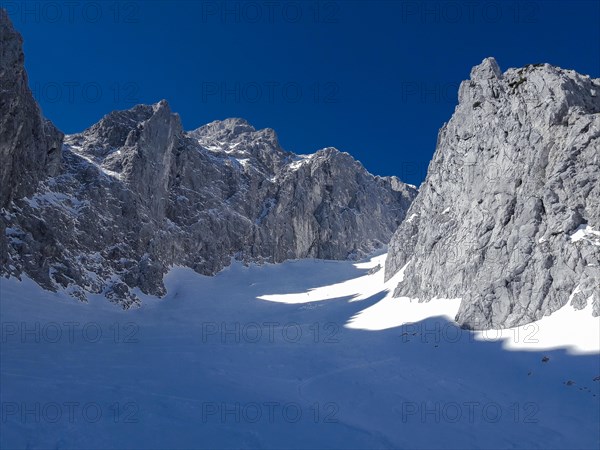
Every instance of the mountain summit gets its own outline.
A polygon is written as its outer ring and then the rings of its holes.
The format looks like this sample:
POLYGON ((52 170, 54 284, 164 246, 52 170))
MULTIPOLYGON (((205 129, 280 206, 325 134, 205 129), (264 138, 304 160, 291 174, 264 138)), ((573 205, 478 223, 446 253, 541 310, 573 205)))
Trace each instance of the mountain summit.
POLYGON ((409 219, 403 222, 392 239, 386 265, 387 279, 406 266, 403 280, 396 289, 396 296, 418 297, 422 302, 434 298, 463 298, 456 320, 463 326, 473 328, 511 327, 537 320, 570 302, 577 310, 592 302, 595 316, 600 312, 600 80, 546 64, 501 71, 493 58, 488 58, 471 70, 471 78, 460 85, 458 105, 451 119, 439 132, 437 148, 424 183, 408 214, 409 219))
POLYGON ((112 112, 83 132, 64 137, 42 117, 29 89, 23 64, 22 41, 2 11, 1 123, 0 148, 4 163, 0 168, 2 211, 0 223, 0 272, 6 275, 27 275, 49 290, 65 289, 83 300, 87 293, 102 293, 126 309, 139 302, 132 289, 159 296, 165 294, 163 276, 171 266, 186 266, 210 276, 230 264, 232 258, 247 262, 276 262, 299 258, 345 259, 358 257, 385 246, 403 218, 417 190, 393 177, 375 177, 348 154, 329 148, 310 155, 296 155, 282 149, 273 129, 257 130, 242 118, 217 121, 186 133, 179 118, 164 100, 152 105, 138 105, 128 110, 112 112))
POLYGON ((240 117, 216 121, 187 132, 166 101, 110 113, 81 133, 65 136, 42 116, 27 84, 21 38, 1 10, 0 109, 0 194, 0 274, 18 276, 25 274, 48 290, 64 289, 82 300, 89 293, 101 293, 126 309, 140 302, 133 289, 159 296, 166 294, 162 276, 173 266, 189 267, 202 274, 213 275, 236 259, 245 262, 279 262, 296 258, 353 259, 383 248, 391 240, 384 271, 387 281, 402 269, 404 277, 394 294, 426 301, 436 298, 462 298, 456 321, 466 328, 504 328, 530 323, 568 304, 579 310, 591 304, 595 316, 600 312, 600 80, 546 64, 537 64, 502 72, 494 58, 486 58, 459 87, 459 102, 451 119, 439 132, 437 148, 424 183, 418 191, 394 177, 375 177, 350 155, 330 147, 302 156, 283 150, 273 129, 257 129, 240 117))

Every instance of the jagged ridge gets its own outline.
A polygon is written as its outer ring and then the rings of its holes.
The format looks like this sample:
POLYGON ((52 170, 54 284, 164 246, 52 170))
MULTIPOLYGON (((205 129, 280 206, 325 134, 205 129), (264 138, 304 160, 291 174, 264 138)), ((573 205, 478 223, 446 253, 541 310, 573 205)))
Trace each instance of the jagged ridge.
POLYGON ((432 298, 463 298, 456 320, 464 326, 472 328, 507 327, 531 322, 562 307, 569 301, 578 309, 592 301, 595 315, 600 312, 600 101, 600 80, 544 64, 501 72, 494 58, 489 58, 472 70, 470 79, 461 83, 458 105, 450 121, 440 130, 436 151, 426 179, 408 213, 409 219, 403 222, 392 239, 386 265, 387 279, 407 264, 404 281, 397 286, 396 296, 411 296, 426 301, 432 298))
POLYGON ((140 303, 133 289, 156 295, 164 295, 163 276, 171 265, 189 266, 201 274, 213 275, 235 259, 247 262, 277 262, 298 258, 344 259, 358 257, 385 245, 403 218, 417 191, 394 177, 375 177, 348 154, 329 147, 311 155, 296 155, 282 149, 273 129, 256 130, 242 118, 217 121, 190 132, 183 131, 179 117, 164 100, 154 105, 139 105, 129 110, 113 112, 82 133, 67 136, 60 152, 62 134, 41 135, 52 126, 44 123, 25 81, 20 35, 2 25, 3 54, 9 51, 17 57, 2 59, 3 98, 2 117, 18 117, 29 129, 7 120, 2 125, 2 153, 11 164, 2 166, 2 209, 0 237, 1 274, 19 276, 25 273, 47 289, 65 289, 83 300, 88 292, 102 293, 125 308, 140 303), (9 183, 26 185, 26 189, 13 189, 9 183))

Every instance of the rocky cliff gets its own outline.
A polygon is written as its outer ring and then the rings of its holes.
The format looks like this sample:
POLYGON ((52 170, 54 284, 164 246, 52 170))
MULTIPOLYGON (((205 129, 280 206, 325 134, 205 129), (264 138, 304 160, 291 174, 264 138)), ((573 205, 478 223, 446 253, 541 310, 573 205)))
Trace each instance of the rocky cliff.
POLYGON ((403 278, 394 295, 416 297, 423 301, 433 298, 463 298, 456 320, 463 326, 473 328, 508 327, 533 321, 556 310, 569 302, 578 309, 592 303, 595 316, 600 310, 600 80, 546 64, 501 71, 493 58, 488 58, 472 70, 470 79, 460 85, 458 105, 451 119, 439 132, 437 148, 426 179, 405 220, 392 238, 385 268, 388 279, 406 265, 403 278))
POLYGON ((24 68, 24 54, 22 48, 22 38, 14 29, 5 10, 0 9, 0 112, 0 157, 2 161, 0 168, 0 207, 5 207, 13 198, 32 193, 36 183, 48 175, 56 174, 60 169, 60 152, 63 135, 48 121, 44 119, 29 89, 27 75, 24 68))
MULTIPOLYGON (((60 171, 60 152, 63 136, 50 122, 44 119, 29 89, 27 76, 24 67, 24 56, 22 48, 22 38, 14 29, 5 10, 0 8, 0 161, 0 209, 7 207, 12 200, 32 193, 35 189, 38 181, 60 171)), ((8 260, 8 250, 5 223, 0 220, 0 266, 5 266, 8 260)))
POLYGON ((2 203, 0 246, 0 272, 5 275, 28 275, 47 289, 65 289, 83 300, 88 292, 102 293, 126 309, 140 302, 133 289, 160 296, 165 293, 162 277, 173 264, 190 267, 202 274, 212 275, 231 263, 232 258, 246 262, 277 262, 298 258, 346 259, 358 257, 385 245, 402 220, 417 190, 393 177, 375 177, 349 155, 330 147, 309 155, 296 155, 282 149, 273 129, 257 130, 241 118, 217 121, 190 132, 184 131, 178 116, 172 112, 166 101, 111 113, 82 133, 63 137, 49 122, 44 120, 27 86, 20 38, 2 12, 1 45, 0 149, 4 164, 0 168, 2 203))

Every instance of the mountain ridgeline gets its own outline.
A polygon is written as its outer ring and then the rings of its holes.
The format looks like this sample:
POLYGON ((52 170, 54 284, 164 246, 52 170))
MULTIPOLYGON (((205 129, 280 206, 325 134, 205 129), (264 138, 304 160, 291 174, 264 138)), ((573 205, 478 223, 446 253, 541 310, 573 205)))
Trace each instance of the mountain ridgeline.
POLYGON ((488 58, 472 70, 470 79, 460 85, 458 105, 451 119, 439 132, 437 147, 426 178, 404 221, 391 240, 385 269, 387 279, 404 267, 404 278, 395 291, 396 296, 418 297, 422 302, 435 298, 463 298, 456 320, 464 327, 479 329, 509 327, 535 321, 569 303, 579 310, 591 303, 594 315, 600 314, 600 80, 545 64, 501 71, 493 58, 488 58))
POLYGON ((462 298, 456 321, 464 327, 476 329, 511 327, 534 321, 570 303, 576 310, 591 306, 594 315, 600 315, 600 80, 545 64, 501 71, 493 58, 485 59, 460 86, 458 107, 439 133, 437 147, 426 178, 419 191, 396 178, 374 176, 348 154, 329 147, 307 156, 284 151, 272 129, 257 130, 242 118, 217 121, 187 132, 166 101, 111 113, 81 133, 65 136, 43 117, 28 87, 21 36, 14 30, 5 11, 0 9, 0 227, 0 275, 20 277, 25 274, 47 290, 63 289, 84 301, 89 293, 102 294, 125 309, 141 303, 134 290, 157 296, 165 295, 163 276, 172 266, 186 266, 205 276, 215 274, 235 260, 262 263, 301 258, 356 259, 389 245, 385 271, 386 279, 404 271, 394 295, 427 301, 433 298, 462 298))
POLYGON ((204 275, 213 275, 236 259, 245 262, 276 262, 300 258, 344 259, 361 257, 386 245, 416 195, 416 189, 393 177, 375 177, 348 154, 329 147, 309 155, 296 155, 282 149, 273 129, 256 130, 242 118, 217 121, 190 132, 183 131, 180 119, 164 100, 154 105, 140 105, 126 111, 114 111, 84 132, 63 137, 41 114, 27 85, 21 39, 3 11, 0 16, 2 30, 0 151, 5 162, 1 168, 2 211, 0 225, 0 271, 6 275, 27 275, 48 290, 65 289, 82 300, 89 293, 101 293, 126 309, 140 302, 133 289, 159 296, 165 295, 163 276, 172 265, 187 266, 204 275))

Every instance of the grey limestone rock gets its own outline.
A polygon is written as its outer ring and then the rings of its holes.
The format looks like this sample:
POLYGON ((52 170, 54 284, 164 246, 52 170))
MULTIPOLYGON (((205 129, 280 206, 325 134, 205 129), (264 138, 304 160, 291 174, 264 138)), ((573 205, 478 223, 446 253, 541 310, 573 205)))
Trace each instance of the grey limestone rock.
POLYGON ((83 132, 65 137, 43 118, 27 86, 20 38, 2 11, 1 45, 0 150, 4 163, 0 168, 1 213, 0 218, 0 274, 16 276, 27 275, 48 290, 64 289, 82 300, 90 293, 100 293, 126 309, 140 303, 133 289, 159 296, 165 294, 163 275, 173 265, 187 266, 204 275, 213 275, 236 259, 245 262, 274 262, 307 257, 333 259, 355 258, 384 247, 404 216, 417 191, 394 177, 375 177, 348 154, 329 147, 310 155, 296 155, 282 149, 273 129, 256 130, 242 118, 217 121, 190 132, 184 131, 179 118, 164 100, 154 105, 139 105, 129 110, 112 112, 83 132))
POLYGON ((463 298, 456 319, 463 327, 479 329, 516 326, 539 319, 569 303, 579 310, 591 302, 594 316, 600 312, 600 80, 546 64, 501 71, 493 58, 488 58, 472 70, 470 79, 460 85, 458 105, 451 119, 439 132, 437 147, 426 178, 404 221, 391 239, 385 270, 387 280, 406 265, 403 281, 399 283, 394 295, 415 297, 422 301, 438 298, 463 298))
POLYGON ((0 109, 3 113, 0 117, 0 157, 2 161, 0 168, 0 207, 5 207, 13 198, 31 193, 35 188, 36 182, 48 175, 56 174, 60 169, 60 151, 63 135, 48 121, 43 116, 29 88, 27 75, 24 68, 24 54, 22 48, 22 38, 14 29, 5 10, 0 9, 0 109))

